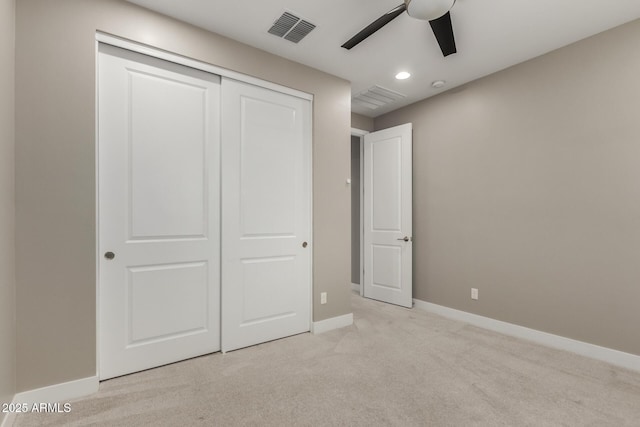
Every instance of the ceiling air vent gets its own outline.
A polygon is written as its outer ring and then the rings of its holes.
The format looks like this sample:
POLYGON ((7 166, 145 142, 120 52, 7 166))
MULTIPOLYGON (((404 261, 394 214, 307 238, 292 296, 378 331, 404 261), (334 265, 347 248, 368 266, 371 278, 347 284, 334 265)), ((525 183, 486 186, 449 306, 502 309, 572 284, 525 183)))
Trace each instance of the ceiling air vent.
POLYGON ((352 98, 352 103, 374 110, 397 101, 406 97, 406 95, 375 85, 367 90, 358 94, 352 98))
POLYGON ((316 27, 315 25, 289 12, 284 12, 274 23, 272 27, 268 31, 269 33, 285 39, 295 43, 298 43, 316 27))

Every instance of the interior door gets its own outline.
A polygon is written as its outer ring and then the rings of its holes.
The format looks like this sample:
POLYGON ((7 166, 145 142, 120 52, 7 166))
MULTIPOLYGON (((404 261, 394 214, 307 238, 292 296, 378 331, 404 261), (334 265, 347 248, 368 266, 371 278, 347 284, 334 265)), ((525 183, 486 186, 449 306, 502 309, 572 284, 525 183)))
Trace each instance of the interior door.
POLYGON ((223 101, 222 176, 222 222, 222 351, 228 351, 310 330, 311 272, 311 104, 308 100, 224 78, 222 84, 223 101))
POLYGON ((219 118, 220 88, 219 77, 207 73, 107 45, 99 45, 98 103, 99 261, 99 354, 100 378, 105 379, 220 350, 220 295, 219 118))
POLYGON ((367 134, 364 138, 364 194, 363 198, 364 284, 364 297, 412 308, 412 124, 405 124, 399 126, 367 134))

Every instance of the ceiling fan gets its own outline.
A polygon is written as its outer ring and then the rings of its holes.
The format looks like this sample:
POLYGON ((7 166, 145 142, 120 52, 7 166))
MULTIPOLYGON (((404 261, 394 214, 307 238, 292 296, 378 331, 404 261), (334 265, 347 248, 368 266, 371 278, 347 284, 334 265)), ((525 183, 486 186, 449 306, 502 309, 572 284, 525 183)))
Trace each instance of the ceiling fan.
POLYGON ((405 1, 370 24, 341 46, 349 50, 354 47, 406 11, 408 15, 414 18, 424 20, 428 20, 433 32, 442 52, 443 56, 447 56, 457 52, 455 42, 450 14, 450 10, 453 6, 456 0, 403 0, 405 1))

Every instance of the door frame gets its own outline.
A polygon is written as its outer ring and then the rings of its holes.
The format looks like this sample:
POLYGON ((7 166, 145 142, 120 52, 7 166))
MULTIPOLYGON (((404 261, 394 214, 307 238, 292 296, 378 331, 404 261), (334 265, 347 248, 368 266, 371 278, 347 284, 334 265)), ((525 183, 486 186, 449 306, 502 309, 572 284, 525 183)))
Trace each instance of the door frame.
MULTIPOLYGON (((361 297, 364 297, 363 275, 364 267, 364 241, 363 237, 364 231, 364 226, 363 222, 364 220, 363 203, 364 182, 363 184, 364 174, 363 168, 364 164, 364 136, 370 133, 370 131, 363 130, 355 128, 351 128, 351 137, 356 136, 359 140, 359 148, 360 154, 359 158, 360 168, 359 191, 360 218, 359 221, 360 226, 359 235, 359 244, 360 248, 359 253, 360 257, 359 266, 359 283, 357 287, 357 290, 361 297)), ((353 290, 356 290, 356 288, 353 283, 352 286, 353 290)))
MULTIPOLYGON (((95 140, 94 144, 95 154, 95 223, 96 227, 95 232, 96 243, 95 248, 96 275, 95 279, 96 283, 96 327, 95 331, 96 343, 96 377, 100 382, 100 259, 100 219, 99 210, 100 204, 99 171, 99 101, 98 96, 99 44, 106 44, 192 68, 198 70, 250 84, 310 101, 310 118, 313 128, 313 105, 314 95, 217 66, 174 53, 155 48, 114 35, 96 31, 94 44, 95 64, 95 140)), ((313 242, 313 136, 312 133, 308 142, 310 146, 308 158, 309 179, 308 193, 310 210, 309 214, 310 226, 310 241, 313 242)), ((313 325, 313 290, 314 286, 313 277, 313 245, 311 245, 309 275, 310 279, 309 316, 310 325, 313 325)))

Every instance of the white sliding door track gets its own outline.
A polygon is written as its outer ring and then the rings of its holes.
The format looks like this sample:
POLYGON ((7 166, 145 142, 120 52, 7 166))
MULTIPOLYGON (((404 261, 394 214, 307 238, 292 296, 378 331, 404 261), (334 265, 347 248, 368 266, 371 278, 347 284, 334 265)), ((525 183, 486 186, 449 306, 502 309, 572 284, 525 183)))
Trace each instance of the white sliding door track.
POLYGON ((307 100, 313 101, 313 95, 294 89, 237 72, 180 55, 111 35, 100 32, 96 32, 96 41, 125 49, 182 65, 228 78, 261 87, 307 100))

